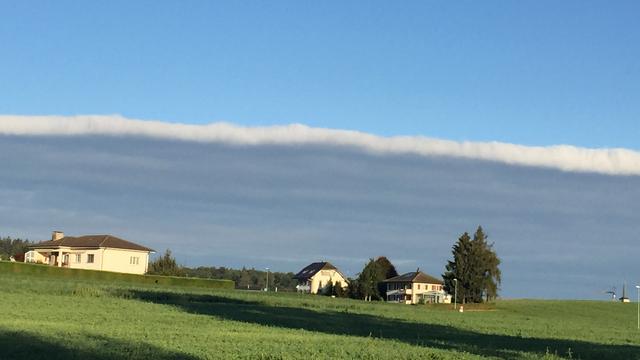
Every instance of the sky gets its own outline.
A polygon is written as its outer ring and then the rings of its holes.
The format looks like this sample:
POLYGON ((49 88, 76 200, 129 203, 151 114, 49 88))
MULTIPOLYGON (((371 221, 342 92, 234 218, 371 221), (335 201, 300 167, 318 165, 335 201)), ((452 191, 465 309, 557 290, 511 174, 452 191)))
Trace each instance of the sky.
POLYGON ((640 280, 636 234, 640 211, 640 130, 640 29, 635 18, 640 6, 637 2, 552 1, 510 2, 242 2, 36 2, 0 2, 0 234, 45 240, 53 229, 71 234, 109 233, 161 250, 171 248, 183 265, 245 266, 295 272, 311 261, 329 260, 353 277, 370 257, 387 255, 402 272, 420 268, 435 276, 441 273, 457 236, 482 224, 503 260, 502 294, 506 297, 531 297, 604 299, 603 290, 640 280))
POLYGON ((0 114, 38 115, 118 114, 131 118, 193 123, 225 121, 246 125, 301 123, 312 126, 358 130, 381 135, 424 135, 455 140, 501 141, 530 145, 570 144, 587 147, 623 147, 637 149, 640 78, 640 31, 636 15, 640 10, 638 1, 549 1, 479 2, 389 1, 319 2, 302 1, 182 2, 132 1, 88 2, 65 1, 0 2, 0 114))

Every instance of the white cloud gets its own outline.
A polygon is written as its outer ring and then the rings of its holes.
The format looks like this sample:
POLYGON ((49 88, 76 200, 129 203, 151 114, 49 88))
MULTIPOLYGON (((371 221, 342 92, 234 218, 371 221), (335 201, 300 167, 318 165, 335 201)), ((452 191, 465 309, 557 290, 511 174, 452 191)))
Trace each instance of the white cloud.
POLYGON ((599 173, 613 175, 640 175, 640 152, 622 148, 606 149, 591 149, 565 145, 536 147, 496 142, 459 142, 416 136, 383 137, 361 132, 310 127, 298 124, 262 127, 244 127, 226 123, 216 123, 205 125, 193 125, 129 119, 119 116, 23 116, 5 115, 0 117, 0 134, 7 135, 69 136, 90 135, 139 136, 201 142, 207 142, 243 145, 311 145, 348 146, 358 148, 368 152, 379 154, 412 154, 424 156, 447 156, 492 161, 514 165, 551 168, 566 171, 599 173))

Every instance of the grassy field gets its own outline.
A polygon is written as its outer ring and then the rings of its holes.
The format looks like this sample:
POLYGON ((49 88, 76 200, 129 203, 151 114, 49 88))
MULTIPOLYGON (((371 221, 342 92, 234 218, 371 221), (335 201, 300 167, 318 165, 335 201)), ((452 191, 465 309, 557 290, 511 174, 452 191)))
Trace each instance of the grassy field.
POLYGON ((0 269, 0 359, 7 359, 228 359, 302 359, 331 358, 392 359, 470 359, 493 358, 518 359, 640 359, 640 332, 636 328, 636 304, 582 301, 544 301, 522 300, 504 301, 461 314, 450 310, 448 306, 408 306, 293 294, 207 289, 199 287, 175 287, 159 284, 134 284, 122 281, 98 281, 90 279, 59 278, 48 274, 7 272, 0 269))

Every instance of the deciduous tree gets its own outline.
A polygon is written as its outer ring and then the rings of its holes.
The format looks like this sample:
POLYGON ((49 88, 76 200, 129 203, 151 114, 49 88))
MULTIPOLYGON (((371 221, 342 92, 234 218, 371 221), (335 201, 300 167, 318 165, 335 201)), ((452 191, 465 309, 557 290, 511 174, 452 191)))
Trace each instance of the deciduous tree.
POLYGON ((357 280, 360 298, 362 298, 368 301, 373 300, 377 300, 384 299, 386 290, 381 282, 386 279, 397 275, 396 269, 386 257, 382 256, 375 259, 370 259, 361 272, 357 280))

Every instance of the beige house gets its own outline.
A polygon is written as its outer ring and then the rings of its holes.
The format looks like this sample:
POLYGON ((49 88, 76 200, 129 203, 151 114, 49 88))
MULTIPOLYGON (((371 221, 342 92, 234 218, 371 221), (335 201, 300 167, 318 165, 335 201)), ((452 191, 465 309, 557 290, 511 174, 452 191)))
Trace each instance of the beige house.
POLYGON ((296 287, 298 292, 302 292, 316 294, 321 291, 329 282, 332 282, 334 286, 339 286, 342 288, 346 288, 348 284, 346 279, 335 266, 327 262, 315 262, 304 268, 293 277, 299 281, 296 287))
POLYGON ((62 232, 54 231, 51 240, 42 242, 31 246, 31 250, 25 254, 25 262, 40 263, 61 267, 118 272, 123 273, 144 274, 148 271, 149 254, 155 250, 109 235, 91 235, 76 237, 65 236, 62 232))
POLYGON ((444 283, 438 279, 422 272, 418 270, 415 272, 410 272, 385 280, 387 290, 386 293, 386 301, 409 304, 428 303, 451 303, 451 296, 443 290, 444 283))

